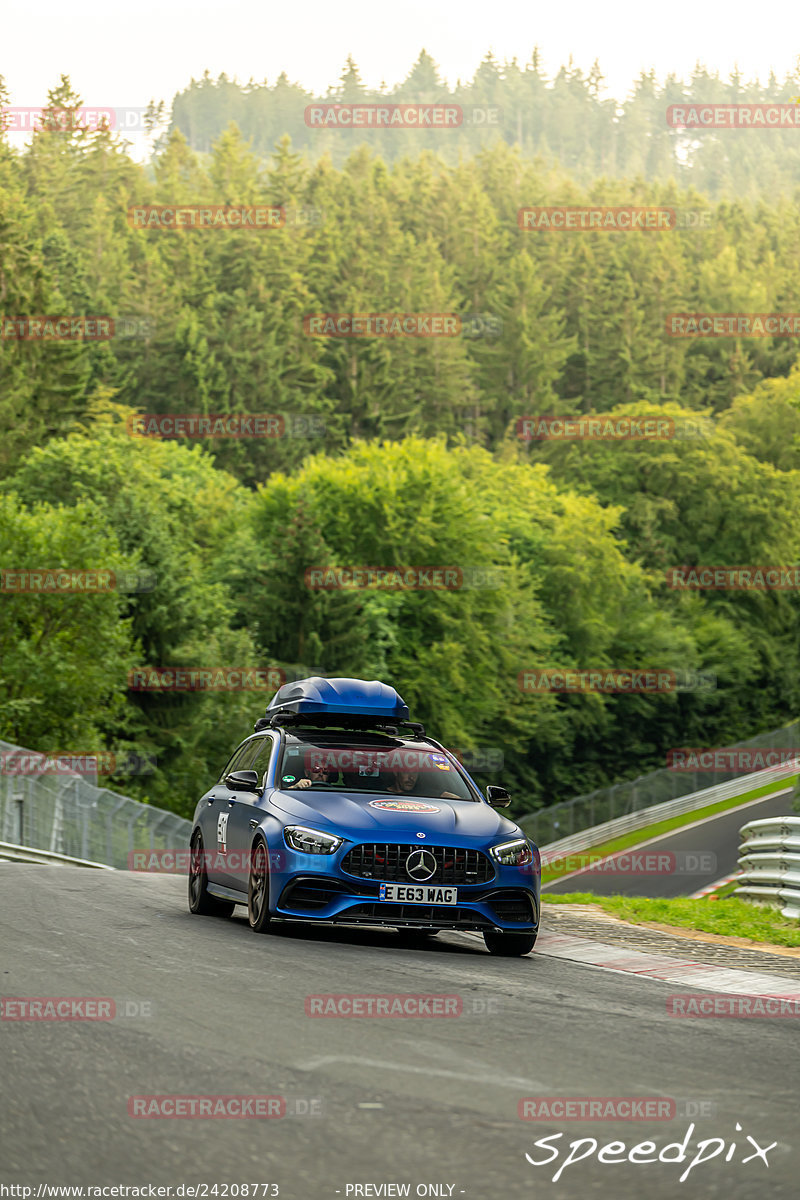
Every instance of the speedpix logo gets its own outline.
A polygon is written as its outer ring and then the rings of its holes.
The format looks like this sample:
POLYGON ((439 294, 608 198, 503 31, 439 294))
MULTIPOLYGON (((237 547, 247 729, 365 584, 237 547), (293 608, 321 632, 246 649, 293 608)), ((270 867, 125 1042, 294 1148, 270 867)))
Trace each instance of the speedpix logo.
MULTIPOLYGON (((599 1148, 596 1138, 583 1138, 569 1142, 569 1153, 553 1175, 552 1182, 556 1182, 567 1167, 597 1154, 597 1162, 603 1164, 617 1164, 628 1162, 638 1165, 655 1163, 686 1163, 695 1126, 691 1123, 682 1141, 667 1143, 658 1154, 655 1141, 642 1141, 629 1149, 624 1141, 612 1141, 599 1148)), ((721 1155, 727 1149, 724 1162, 732 1162, 739 1143, 732 1141, 729 1147, 724 1139, 719 1137, 700 1140, 696 1151, 678 1181, 683 1183, 695 1167, 721 1155)), ((553 1144, 565 1134, 556 1133, 535 1141, 534 1148, 543 1148, 551 1157, 540 1159, 525 1153, 526 1160, 534 1167, 549 1166, 558 1160, 561 1147, 553 1144)), ((740 1152, 753 1148, 753 1152, 739 1160, 743 1165, 759 1158, 768 1169, 767 1155, 778 1143, 762 1146, 748 1134, 745 1138, 750 1145, 742 1145, 740 1152)), ((742 1131, 742 1125, 737 1121, 735 1130, 742 1131)))

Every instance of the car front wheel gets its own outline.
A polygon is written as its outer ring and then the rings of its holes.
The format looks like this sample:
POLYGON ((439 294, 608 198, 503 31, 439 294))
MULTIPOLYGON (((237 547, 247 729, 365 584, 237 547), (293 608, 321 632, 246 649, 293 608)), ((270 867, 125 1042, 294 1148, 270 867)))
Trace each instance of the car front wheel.
POLYGON ((521 956, 529 953, 534 947, 536 940, 536 933, 511 933, 486 930, 483 935, 487 950, 493 955, 506 956, 521 956))
POLYGON ((269 879, 267 846, 260 838, 255 844, 252 851, 248 888, 248 918, 251 929, 259 933, 267 933, 270 922, 269 905, 269 879))

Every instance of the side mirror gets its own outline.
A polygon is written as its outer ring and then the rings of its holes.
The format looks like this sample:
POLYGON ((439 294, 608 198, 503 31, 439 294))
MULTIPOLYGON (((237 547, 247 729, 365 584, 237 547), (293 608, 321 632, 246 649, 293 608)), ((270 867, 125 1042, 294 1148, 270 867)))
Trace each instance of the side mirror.
POLYGON ((495 785, 489 785, 486 789, 486 796, 488 804, 494 808, 506 808, 510 806, 511 802, 511 798, 509 793, 505 788, 495 785))
POLYGON ((256 772, 251 770, 243 770, 241 771, 235 771, 226 776, 224 781, 228 788, 233 791, 246 791, 257 792, 260 790, 258 780, 258 776, 256 772))

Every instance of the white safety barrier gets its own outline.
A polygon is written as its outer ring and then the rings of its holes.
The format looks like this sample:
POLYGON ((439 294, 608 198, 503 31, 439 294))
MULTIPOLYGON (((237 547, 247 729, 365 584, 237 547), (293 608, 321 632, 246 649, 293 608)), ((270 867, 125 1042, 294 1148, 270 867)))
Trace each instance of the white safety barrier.
POLYGON ((735 894, 756 903, 779 905, 784 916, 800 919, 800 816, 784 816, 753 821, 743 826, 740 831, 741 842, 740 846, 738 886, 735 894))
MULTIPOLYGON (((559 840, 608 823, 622 817, 696 794, 731 780, 730 770, 721 767, 717 770, 713 766, 715 756, 712 752, 710 768, 690 771, 664 768, 565 801, 547 805, 523 816, 520 822, 531 840, 540 846, 547 846, 559 840)), ((720 749, 741 751, 741 769, 736 772, 737 777, 755 775, 796 756, 791 751, 800 749, 800 721, 794 721, 784 726, 720 749)), ((698 755, 701 762, 705 755, 698 755)))
MULTIPOLYGON (((800 769, 800 762, 790 762, 741 776, 693 793, 630 813, 539 847, 542 852, 547 852, 548 859, 574 854, 603 844, 624 834, 642 829, 652 824, 701 809, 723 800, 733 798, 773 783, 780 784, 790 775, 796 775, 800 769)), ((532 837, 528 818, 522 817, 517 824, 532 837)), ((770 795, 788 795, 793 791, 793 787, 773 790, 770 795)))

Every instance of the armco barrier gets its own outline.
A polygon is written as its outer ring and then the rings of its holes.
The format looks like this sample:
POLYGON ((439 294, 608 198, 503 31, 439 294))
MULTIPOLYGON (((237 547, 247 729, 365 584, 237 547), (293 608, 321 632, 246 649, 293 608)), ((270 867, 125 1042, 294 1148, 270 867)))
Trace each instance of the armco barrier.
MULTIPOLYGON (((642 829, 652 824, 701 809, 720 801, 742 795, 754 789, 774 783, 778 785, 786 780, 788 774, 800 772, 800 762, 793 764, 783 764, 726 781, 715 786, 631 813, 540 847, 550 860, 587 850, 630 832, 642 829)), ((528 835, 532 836, 530 828, 531 818, 522 817, 518 823, 528 835)), ((791 796, 794 787, 777 788, 772 794, 791 796)))
POLYGON ((739 862, 740 869, 735 894, 755 903, 783 905, 781 911, 784 916, 800 919, 800 817, 785 816, 758 820, 744 825, 739 832, 741 838, 739 862))
POLYGON ((114 870, 115 868, 103 863, 98 863, 52 852, 0 842, 0 860, 31 864, 78 866, 103 870, 114 870))
MULTIPOLYGON (((94 864, 127 869, 129 852, 136 849, 163 849, 188 848, 191 822, 177 815, 98 787, 78 773, 64 775, 0 774, 0 842, 94 864)), ((0 751, 29 755, 33 753, 0 740, 0 751)))
MULTIPOLYGON (((525 816, 523 820, 526 831, 533 841, 542 846, 633 813, 688 796, 730 780, 730 774, 708 770, 686 772, 662 768, 647 774, 561 802, 547 806, 525 816)), ((785 726, 731 745, 731 749, 762 751, 785 750, 791 747, 800 747, 800 721, 795 721, 785 726)))

